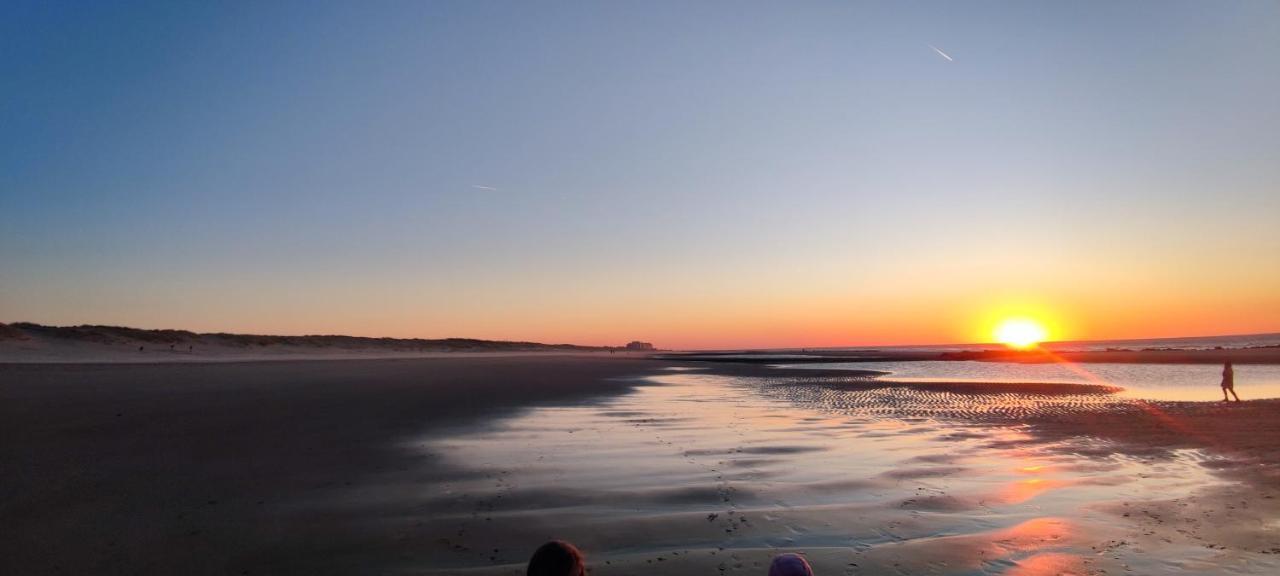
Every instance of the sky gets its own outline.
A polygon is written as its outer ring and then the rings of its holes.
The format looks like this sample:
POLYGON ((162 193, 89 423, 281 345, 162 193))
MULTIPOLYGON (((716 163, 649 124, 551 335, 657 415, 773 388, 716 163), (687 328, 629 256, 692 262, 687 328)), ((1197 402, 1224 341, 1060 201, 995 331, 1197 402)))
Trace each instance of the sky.
POLYGON ((227 2, 15 2, 0 17, 0 320, 256 333, 489 338, 613 345, 637 338, 675 349, 988 342, 992 323, 1010 314, 1039 318, 1057 340, 1280 332, 1280 2, 227 2))

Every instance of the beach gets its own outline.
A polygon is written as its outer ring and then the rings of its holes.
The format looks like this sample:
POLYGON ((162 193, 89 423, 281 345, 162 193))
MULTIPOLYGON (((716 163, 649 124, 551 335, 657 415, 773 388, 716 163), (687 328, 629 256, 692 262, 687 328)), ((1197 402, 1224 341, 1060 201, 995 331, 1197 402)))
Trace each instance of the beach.
POLYGON ((629 380, 616 380, 648 369, 645 360, 549 356, 532 357, 290 361, 244 363, 0 365, 0 463, 5 472, 0 481, 0 513, 14 530, 0 541, 0 572, 25 574, 250 573, 377 573, 400 561, 385 539, 385 510, 359 507, 341 511, 326 505, 352 498, 387 477, 412 485, 452 474, 428 455, 409 455, 396 447, 405 438, 463 424, 476 424, 519 407, 548 402, 582 402, 632 386, 629 380))
POLYGON ((1280 400, 1235 403, 1139 401, 1099 388, 923 385, 877 381, 862 373, 580 354, 525 354, 504 356, 260 362, 0 365, 0 461, 5 469, 3 515, 18 530, 0 543, 6 573, 367 574, 520 574, 532 549, 551 537, 575 540, 587 553, 592 574, 756 574, 776 551, 804 551, 820 574, 993 572, 1027 574, 1151 571, 1271 573, 1278 565, 1280 400))
POLYGON ((647 2, 123 3, 73 9, 57 1, 5 4, 0 189, 0 575, 724 576, 1280 574, 1280 73, 1280 2, 925 2, 647 2))

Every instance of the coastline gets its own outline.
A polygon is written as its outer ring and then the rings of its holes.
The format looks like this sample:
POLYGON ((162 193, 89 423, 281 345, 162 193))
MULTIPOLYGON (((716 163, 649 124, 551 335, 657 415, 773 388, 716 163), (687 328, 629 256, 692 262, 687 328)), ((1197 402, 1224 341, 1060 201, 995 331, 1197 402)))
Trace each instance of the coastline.
POLYGON ((941 351, 933 350, 824 350, 797 352, 742 351, 730 352, 674 352, 657 355, 662 359, 735 364, 803 364, 914 361, 970 361, 1036 363, 1068 362, 1079 363, 1156 364, 1221 364, 1228 361, 1238 364, 1280 364, 1280 346, 1250 348, 1178 350, 1169 349, 1084 351, 1008 350, 941 351))
POLYGON ((20 322, 0 325, 0 363, 21 364, 132 364, 394 359, 471 357, 481 358, 531 355, 564 355, 641 356, 645 353, 618 346, 590 346, 460 338, 423 339, 419 338, 381 338, 335 335, 310 335, 292 336, 220 333, 197 333, 185 330, 163 329, 152 330, 115 326, 86 325, 76 326, 49 326, 20 322))
MULTIPOLYGON (((646 515, 602 532, 588 508, 578 511, 573 503, 586 494, 519 494, 527 472, 487 472, 444 458, 436 443, 483 437, 523 414, 605 406, 670 377, 722 378, 831 421, 871 421, 873 428, 926 425, 956 442, 977 442, 975 456, 994 451, 1034 452, 1150 462, 1179 459, 1185 449, 1211 455, 1202 466, 1224 482, 1175 498, 1149 493, 1140 506, 1155 515, 1125 516, 1128 499, 1097 504, 1116 521, 1108 537, 1154 546, 1222 546, 1229 557, 1256 559, 1272 548, 1265 524, 1280 514, 1277 502, 1280 399, 1237 403, 1132 401, 1080 388, 1039 395, 1001 384, 974 384, 962 395, 934 385, 878 383, 851 371, 773 368, 747 364, 709 364, 603 355, 526 354, 330 361, 0 365, 0 463, 13 473, 0 480, 0 493, 20 495, 0 505, 0 514, 25 529, 0 544, 0 558, 16 572, 39 572, 50 566, 87 573, 422 572, 449 561, 442 573, 519 574, 524 548, 557 533, 592 541, 584 525, 616 542, 637 539, 629 552, 600 555, 591 572, 605 576, 643 570, 660 561, 669 574, 713 573, 726 560, 715 547, 672 552, 660 535, 701 540, 724 524, 700 511, 646 515), (488 482, 498 491, 486 498, 459 487, 488 482), (564 525, 522 522, 565 513, 564 525), (515 522, 494 524, 472 516, 480 511, 515 522), (492 561, 476 555, 481 542, 494 549, 492 561)), ((850 530, 873 543, 876 526, 907 522, 923 512, 966 524, 986 513, 983 506, 955 495, 903 504, 829 508, 840 501, 776 514, 750 499, 761 466, 810 452, 787 445, 744 449, 739 455, 746 468, 731 474, 722 488, 675 485, 668 491, 636 494, 636 506, 661 509, 734 499, 733 509, 756 520, 728 524, 731 534, 757 535, 736 547, 724 573, 750 574, 799 525, 829 523, 855 512, 864 518, 850 530)), ((802 545, 825 573, 854 562, 866 569, 890 569, 917 556, 948 562, 976 562, 987 545, 1060 524, 1038 525, 937 541, 926 523, 901 527, 909 544, 877 543, 869 548, 802 545)), ((795 488, 824 500, 848 487, 890 490, 906 481, 935 484, 963 480, 972 468, 941 460, 919 470, 907 467, 870 480, 844 479, 795 488)), ((712 431, 718 424, 616 411, 616 418, 663 436, 688 427, 712 431)), ((572 439, 578 424, 558 419, 540 434, 572 439)), ((670 467, 699 453, 676 451, 670 467)), ((1073 545, 1090 545, 1077 534, 1073 545)))
POLYGON ((137 365, 158 364, 210 364, 225 363, 390 360, 465 358, 552 357, 561 356, 615 358, 646 358, 651 353, 620 350, 574 349, 545 348, 541 349, 457 350, 432 348, 410 349, 334 346, 306 346, 282 344, 247 345, 204 344, 190 348, 169 348, 167 344, 143 343, 134 340, 108 343, 67 341, 55 339, 29 339, 25 340, 0 340, 0 364, 51 364, 74 365, 103 364, 137 365))

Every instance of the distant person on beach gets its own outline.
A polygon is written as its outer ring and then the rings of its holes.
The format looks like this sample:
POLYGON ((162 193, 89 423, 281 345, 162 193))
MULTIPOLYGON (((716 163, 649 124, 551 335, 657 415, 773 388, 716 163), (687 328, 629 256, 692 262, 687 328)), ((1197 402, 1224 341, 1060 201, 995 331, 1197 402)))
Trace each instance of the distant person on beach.
POLYGON ((801 556, 793 553, 786 553, 777 555, 773 559, 767 576, 814 576, 812 569, 805 559, 801 556))
POLYGON ((1227 361, 1224 365, 1222 376, 1221 386, 1223 391, 1224 397, 1223 401, 1229 401, 1228 394, 1229 391, 1238 403, 1240 400, 1234 389, 1234 371, 1231 362, 1227 361))
POLYGON ((583 554, 573 545, 565 541, 555 540, 546 543, 537 549, 530 560, 527 569, 527 576, 585 576, 586 572, 583 554))

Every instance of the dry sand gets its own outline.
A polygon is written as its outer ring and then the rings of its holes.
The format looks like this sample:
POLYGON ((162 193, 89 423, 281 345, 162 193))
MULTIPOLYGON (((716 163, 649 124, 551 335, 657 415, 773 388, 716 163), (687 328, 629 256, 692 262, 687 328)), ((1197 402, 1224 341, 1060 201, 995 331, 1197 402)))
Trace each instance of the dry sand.
POLYGON ((43 327, 21 329, 16 325, 0 324, 0 363, 72 364, 95 363, 188 363, 429 358, 473 356, 477 358, 548 354, 561 354, 644 357, 648 354, 616 350, 590 349, 556 350, 557 346, 529 343, 455 339, 449 340, 378 339, 338 336, 304 336, 292 337, 220 334, 198 334, 182 331, 155 331, 110 327, 43 327))
POLYGON ((961 394, 940 385, 871 382, 845 372, 714 366, 590 354, 371 360, 168 364, 0 364, 0 514, 9 530, 0 541, 0 574, 297 574, 444 573, 519 574, 529 551, 549 536, 578 540, 592 556, 592 574, 763 574, 768 557, 779 550, 802 549, 822 574, 990 572, 1029 574, 1155 571, 1270 573, 1278 564, 1280 401, 1232 403, 1150 403, 1119 399, 1100 389, 1026 391, 968 383, 961 394), (1030 481, 1007 481, 1007 461, 1038 463, 1030 481), (660 387, 635 379, 659 374, 660 387))

